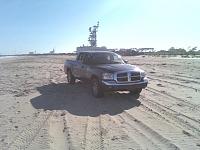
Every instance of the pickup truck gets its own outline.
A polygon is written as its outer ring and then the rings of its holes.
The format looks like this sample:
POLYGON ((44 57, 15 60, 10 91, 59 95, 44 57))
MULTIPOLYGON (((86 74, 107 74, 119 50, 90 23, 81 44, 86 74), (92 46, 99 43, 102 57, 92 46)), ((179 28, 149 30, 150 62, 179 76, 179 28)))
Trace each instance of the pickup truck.
POLYGON ((105 51, 85 51, 83 52, 79 52, 77 56, 76 60, 66 60, 64 64, 64 71, 67 75, 67 79, 69 84, 74 84, 76 79, 83 80, 89 80, 91 84, 91 89, 93 96, 98 97, 102 97, 106 91, 130 91, 131 94, 137 94, 139 95, 142 90, 142 89, 146 87, 148 83, 148 80, 144 71, 138 67, 130 64, 127 64, 127 61, 123 60, 121 56, 113 52, 105 51))

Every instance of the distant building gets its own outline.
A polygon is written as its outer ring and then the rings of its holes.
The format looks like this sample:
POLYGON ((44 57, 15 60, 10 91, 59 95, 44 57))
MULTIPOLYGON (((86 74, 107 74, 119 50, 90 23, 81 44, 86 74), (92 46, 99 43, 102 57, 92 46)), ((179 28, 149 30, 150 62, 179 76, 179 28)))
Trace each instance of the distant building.
POLYGON ((33 52, 29 52, 29 55, 33 55, 35 53, 33 52))
POLYGON ((54 48, 53 50, 48 53, 53 54, 55 53, 55 52, 54 48))
POLYGON ((78 52, 87 51, 111 51, 111 49, 107 49, 106 47, 98 47, 84 46, 80 46, 82 47, 77 47, 76 50, 77 54, 78 52))
POLYGON ((143 52, 153 52, 154 50, 154 48, 139 48, 137 49, 136 50, 136 51, 143 52))
POLYGON ((125 56, 131 56, 144 54, 150 52, 154 52, 154 48, 130 48, 128 49, 122 48, 118 51, 116 52, 119 54, 125 56))

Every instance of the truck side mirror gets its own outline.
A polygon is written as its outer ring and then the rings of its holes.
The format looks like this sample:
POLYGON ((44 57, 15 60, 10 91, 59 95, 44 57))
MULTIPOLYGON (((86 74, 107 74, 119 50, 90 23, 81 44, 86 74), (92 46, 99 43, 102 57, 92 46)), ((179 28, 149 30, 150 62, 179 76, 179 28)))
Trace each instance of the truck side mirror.
POLYGON ((122 60, 127 64, 128 62, 128 60, 122 60))

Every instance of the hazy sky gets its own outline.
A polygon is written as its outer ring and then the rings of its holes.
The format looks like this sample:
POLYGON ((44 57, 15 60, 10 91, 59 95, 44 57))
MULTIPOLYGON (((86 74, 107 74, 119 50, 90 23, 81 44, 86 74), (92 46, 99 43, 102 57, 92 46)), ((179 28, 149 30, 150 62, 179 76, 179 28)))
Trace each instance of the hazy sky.
POLYGON ((95 25, 99 20, 100 26, 98 34, 98 46, 105 46, 109 48, 123 48, 146 47, 152 47, 158 49, 167 49, 173 46, 187 49, 189 45, 192 47, 196 46, 200 49, 200 0, 0 0, 0 54, 5 54, 26 53, 30 51, 36 51, 40 53, 48 52, 54 48, 58 52, 70 52, 75 51, 76 47, 83 44, 87 45, 88 43, 87 39, 89 34, 88 29, 91 26, 95 25))

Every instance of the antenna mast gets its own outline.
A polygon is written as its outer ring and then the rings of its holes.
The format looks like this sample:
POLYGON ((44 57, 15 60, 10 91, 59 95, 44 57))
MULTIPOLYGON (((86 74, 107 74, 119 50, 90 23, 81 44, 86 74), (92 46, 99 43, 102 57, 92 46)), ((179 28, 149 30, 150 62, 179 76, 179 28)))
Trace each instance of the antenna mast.
POLYGON ((88 40, 90 44, 91 47, 97 47, 97 31, 99 30, 97 30, 99 26, 99 22, 98 20, 97 25, 92 26, 94 27, 89 27, 89 32, 90 32, 88 40))

